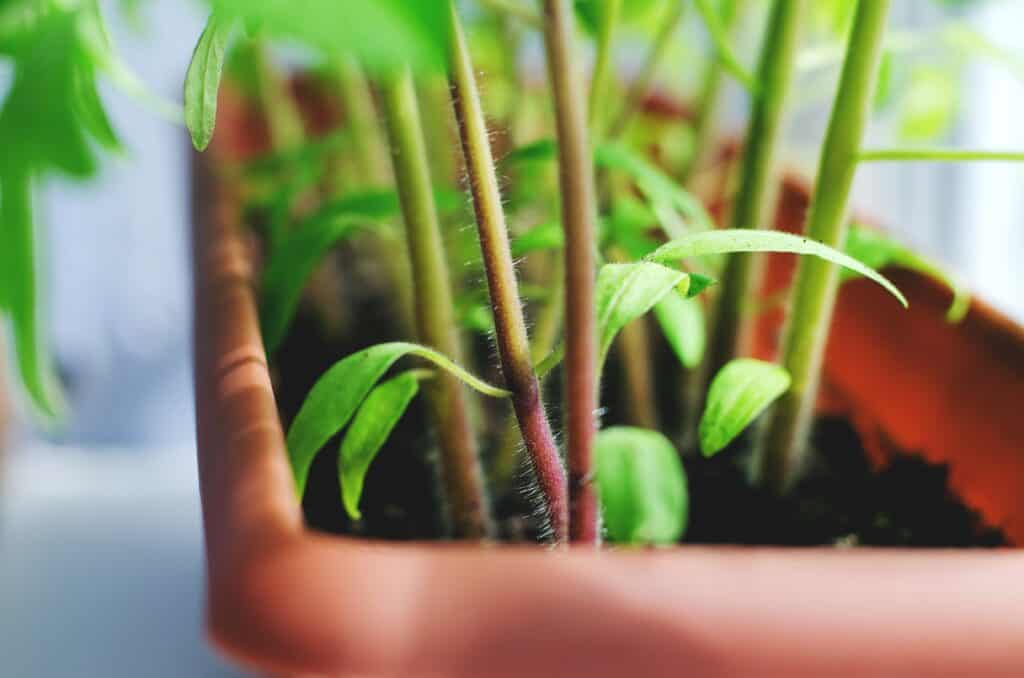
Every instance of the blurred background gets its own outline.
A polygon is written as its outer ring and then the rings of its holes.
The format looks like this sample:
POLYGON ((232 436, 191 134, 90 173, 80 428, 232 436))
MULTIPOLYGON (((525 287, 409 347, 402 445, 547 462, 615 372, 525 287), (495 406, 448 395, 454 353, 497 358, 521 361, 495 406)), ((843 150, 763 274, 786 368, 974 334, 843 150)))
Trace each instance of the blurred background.
MULTIPOLYGON (((189 198, 189 145, 184 131, 111 87, 103 93, 127 152, 105 162, 101 178, 87 185, 52 182, 38 196, 40 219, 48 229, 46 276, 49 326, 60 370, 67 383, 72 415, 59 432, 33 430, 27 417, 17 415, 0 488, 0 674, 12 676, 236 676, 202 640, 203 553, 195 459, 190 363, 189 198)), ((892 232, 961 275, 978 295, 1018 321, 1024 321, 1024 280, 1018 261, 1024 250, 1024 169, 1006 164, 901 164, 865 166, 858 175, 855 203, 892 232)), ((951 98, 955 106, 923 106, 923 117, 945 115, 937 143, 955 147, 1024 149, 1024 52, 1018 34, 1024 23, 1024 3, 1010 0, 975 3, 894 0, 894 30, 940 30, 956 19, 1009 51, 994 59, 964 58, 948 46, 919 54, 922 98, 951 98), (952 81, 928 81, 928 67, 953 57, 959 66, 952 81)), ((119 51, 145 82, 159 95, 179 101, 182 79, 204 19, 199 3, 152 0, 143 3, 105 2, 119 51), (124 4, 139 5, 137 17, 119 12, 124 4)), ((837 63, 816 74, 811 54, 798 96, 810 101, 793 120, 787 162, 812 177, 837 63)), ((868 140, 883 145, 904 131, 908 112, 881 113, 868 140)), ((721 130, 741 132, 745 106, 742 92, 727 92, 721 130)), ((639 58, 639 44, 622 46, 622 70, 625 75, 639 58)), ((541 68, 537 47, 523 55, 524 68, 541 68)), ((698 42, 704 38, 692 14, 688 30, 698 42)))

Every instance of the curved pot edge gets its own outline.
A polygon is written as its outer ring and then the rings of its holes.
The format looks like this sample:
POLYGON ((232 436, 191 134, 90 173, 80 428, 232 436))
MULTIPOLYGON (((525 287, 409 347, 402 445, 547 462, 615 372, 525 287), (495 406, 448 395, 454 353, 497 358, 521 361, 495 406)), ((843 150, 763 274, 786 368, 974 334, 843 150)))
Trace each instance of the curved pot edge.
MULTIPOLYGON (((229 656, 250 667, 295 674, 440 675, 675 676, 682 666, 700 675, 760 674, 821 675, 903 674, 921 676, 955 673, 983 675, 1024 670, 1024 587, 1019 587, 1024 552, 928 552, 689 548, 660 552, 606 553, 583 552, 543 553, 536 549, 447 545, 389 545, 323 536, 306 531, 294 492, 259 332, 247 258, 222 195, 213 213, 194 218, 195 314, 195 378, 200 479, 208 560, 208 622, 211 639, 229 656)), ((212 186, 199 162, 195 188, 200 195, 212 186)))

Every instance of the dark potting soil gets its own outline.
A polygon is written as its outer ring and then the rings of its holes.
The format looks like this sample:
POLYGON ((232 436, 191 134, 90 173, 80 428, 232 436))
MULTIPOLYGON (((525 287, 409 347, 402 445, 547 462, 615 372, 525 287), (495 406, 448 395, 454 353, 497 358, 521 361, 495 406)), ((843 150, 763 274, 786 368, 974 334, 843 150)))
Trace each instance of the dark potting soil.
MULTIPOLYGON (((819 420, 812 440, 816 453, 806 475, 790 493, 781 498, 751 486, 744 475, 750 442, 744 437, 710 460, 695 454, 684 456, 690 496, 690 514, 686 543, 807 546, 818 545, 933 547, 992 547, 1006 544, 1003 534, 988 527, 948 490, 948 469, 911 454, 897 456, 883 469, 873 469, 855 431, 842 419, 819 420)), ((369 469, 361 504, 363 518, 358 524, 350 520, 341 506, 336 460, 340 436, 330 441, 312 465, 303 507, 309 526, 332 533, 363 535, 386 539, 437 539, 445 534, 434 444, 425 408, 415 400, 369 469)), ((316 310, 305 301, 286 340, 273 360, 276 396, 286 426, 312 386, 330 364, 358 350, 402 335, 393 316, 381 310, 386 307, 362 272, 347 269, 339 282, 339 296, 348 312, 348 330, 330 335, 316 310)), ((534 514, 529 480, 521 477, 515 485, 492 499, 504 539, 535 541, 544 529, 534 514)), ((605 383, 606 424, 622 423, 618 368, 613 359, 605 383)), ((673 421, 666 413, 679 411, 673 397, 661 397, 663 421, 673 421)), ((484 340, 469 348, 486 357, 492 349, 484 340)), ((481 448, 485 461, 496 446, 493 435, 481 448)), ((557 379, 553 379, 547 402, 558 403, 557 379)), ((488 423, 503 421, 493 413, 482 409, 481 420, 488 423)))

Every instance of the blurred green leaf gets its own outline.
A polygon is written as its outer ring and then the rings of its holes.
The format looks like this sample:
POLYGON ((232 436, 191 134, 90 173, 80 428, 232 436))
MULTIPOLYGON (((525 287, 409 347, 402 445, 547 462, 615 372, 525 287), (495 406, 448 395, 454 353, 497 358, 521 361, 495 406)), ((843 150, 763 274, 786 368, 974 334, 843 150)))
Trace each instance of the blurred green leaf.
POLYGON ((210 0, 215 11, 227 18, 237 18, 249 24, 258 24, 261 30, 272 37, 299 42, 330 56, 345 57, 355 56, 370 71, 380 71, 408 65, 419 71, 441 71, 445 68, 448 36, 447 19, 447 3, 436 0, 375 0, 371 2, 350 0, 210 0))
POLYGON ((508 392, 484 382, 436 351, 426 347, 402 342, 394 342, 374 346, 351 355, 336 363, 324 373, 311 389, 289 428, 286 441, 298 496, 303 497, 310 467, 318 451, 335 435, 347 425, 357 409, 380 379, 403 356, 417 356, 448 372, 479 392, 492 397, 508 397, 508 392))
POLYGON ((413 399, 419 391, 419 380, 416 371, 408 371, 375 387, 366 398, 355 415, 340 447, 337 465, 342 501, 346 511, 351 518, 357 520, 361 518, 359 505, 367 472, 371 464, 413 399))
MULTIPOLYGON (((953 300, 946 316, 948 322, 960 322, 966 315, 970 306, 970 292, 960 280, 934 262, 917 254, 903 245, 872 229, 857 225, 852 225, 848 234, 844 249, 847 254, 874 270, 879 270, 887 266, 893 265, 916 271, 933 278, 948 286, 953 292, 953 300)), ((841 281, 857 277, 857 273, 844 269, 841 273, 841 281)))
POLYGON ((559 221, 550 221, 538 225, 515 237, 511 244, 512 256, 521 257, 533 252, 557 249, 561 249, 564 245, 564 232, 559 221))
POLYGON ((777 365, 751 359, 738 359, 730 362, 722 368, 713 380, 707 396, 707 404, 699 425, 699 435, 701 451, 705 457, 710 457, 723 449, 760 415, 770 404, 788 390, 791 382, 790 376, 785 369, 777 365))
POLYGON ((918 141, 936 138, 946 133, 953 124, 958 108, 958 86, 956 74, 949 69, 930 65, 918 65, 910 73, 908 86, 903 95, 900 110, 900 134, 905 138, 918 141))
POLYGON ((328 202, 285 233, 282 240, 272 250, 264 271, 261 290, 260 313, 261 328, 267 351, 272 354, 283 340, 294 315, 303 289, 318 264, 337 243, 373 223, 396 214, 398 207, 397 200, 392 192, 371 191, 328 202))
POLYGON ((622 145, 613 143, 599 145, 594 153, 597 167, 619 170, 629 176, 649 203, 666 233, 673 239, 692 229, 707 230, 714 228, 715 224, 699 199, 694 196, 643 157, 622 145))
POLYGON ((599 431, 595 446, 598 485, 604 523, 611 541, 627 544, 673 544, 684 534, 688 520, 689 500, 686 474, 677 451, 670 441, 659 432, 630 427, 614 427, 599 431))
POLYGON ((694 298, 687 298, 675 291, 664 297, 654 308, 654 314, 666 339, 683 366, 689 369, 694 369, 700 364, 706 348, 707 332, 703 305, 694 298))
POLYGON ((195 148, 200 151, 205 150, 213 137, 216 123, 218 96, 228 42, 232 33, 233 22, 225 21, 215 13, 210 16, 195 48, 187 72, 184 89, 185 120, 195 148))

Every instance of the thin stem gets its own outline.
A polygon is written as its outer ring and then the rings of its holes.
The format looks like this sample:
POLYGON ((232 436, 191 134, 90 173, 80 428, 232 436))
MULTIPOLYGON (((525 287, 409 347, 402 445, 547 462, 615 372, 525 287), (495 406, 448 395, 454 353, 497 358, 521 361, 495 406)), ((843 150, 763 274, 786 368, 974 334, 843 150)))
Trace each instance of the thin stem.
MULTIPOLYGON (((707 65, 698 99, 698 106, 693 123, 694 130, 692 151, 681 169, 680 176, 681 183, 686 185, 716 140, 717 128, 715 124, 721 91, 724 81, 725 69, 721 59, 712 57, 707 65)), ((722 3, 721 24, 722 30, 729 34, 733 32, 747 0, 726 0, 722 3)))
POLYGON ((561 543, 568 540, 568 487, 558 448, 545 412, 538 380, 533 370, 529 340, 523 313, 498 181, 492 155, 486 122, 480 101, 467 42, 453 2, 449 4, 451 25, 450 56, 452 98, 476 214, 478 231, 495 323, 495 332, 500 360, 507 387, 512 393, 513 406, 523 439, 545 501, 545 506, 555 541, 561 543))
POLYGON ((858 155, 858 161, 863 162, 929 161, 945 161, 1024 162, 1024 152, 1018 151, 997 151, 962 149, 920 148, 910 148, 902 149, 872 149, 862 150, 858 155))
POLYGON ((565 275, 567 347, 566 374, 567 423, 571 540, 596 545, 600 542, 599 510, 594 468, 595 412, 597 408, 596 376, 597 362, 595 311, 595 260, 596 212, 593 163, 584 111, 581 79, 574 53, 573 35, 574 17, 570 0, 544 0, 544 32, 550 82, 553 92, 559 152, 559 181, 562 199, 562 222, 565 233, 565 275))
MULTIPOLYGON (((747 131, 738 193, 732 207, 731 228, 765 228, 773 202, 775 150, 781 134, 785 108, 795 69, 799 30, 806 0, 774 0, 757 70, 757 78, 761 88, 754 100, 747 131)), ((744 318, 754 276, 755 255, 751 253, 737 253, 729 256, 722 278, 721 292, 715 308, 708 356, 704 363, 705 370, 704 383, 737 354, 743 344, 744 318)))
MULTIPOLYGON (((346 125, 352 141, 353 177, 335 177, 333 189, 340 193, 350 187, 348 183, 342 184, 342 180, 353 181, 356 187, 379 187, 391 184, 391 172, 386 155, 382 151, 385 146, 370 83, 358 62, 351 58, 345 58, 337 64, 335 71, 339 91, 344 108, 346 125)), ((397 299, 396 306, 403 333, 408 336, 414 334, 414 308, 411 274, 404 242, 399 244, 402 252, 389 251, 395 244, 378 235, 372 237, 369 246, 369 254, 379 261, 387 273, 390 286, 397 299)), ((346 157, 335 158, 336 169, 342 167, 346 157)))
POLYGON ((674 36, 685 14, 686 4, 681 0, 674 0, 670 6, 650 47, 639 72, 627 91, 625 103, 610 127, 607 136, 609 140, 616 139, 624 133, 633 117, 639 109, 649 91, 655 75, 674 36))
MULTIPOLYGON (((418 340, 460 363, 460 343, 456 333, 451 289, 428 165, 427 154, 412 77, 409 69, 403 69, 400 73, 385 81, 382 90, 382 105, 392 152, 395 176, 401 203, 413 272, 418 340)), ((456 378, 448 374, 437 377, 426 389, 432 414, 438 433, 442 456, 441 471, 452 520, 457 534, 469 538, 483 538, 490 534, 492 528, 479 460, 462 387, 456 378)))
POLYGON ((591 133, 596 137, 601 137, 608 93, 612 85, 613 59, 613 49, 616 28, 618 24, 622 0, 604 0, 600 5, 600 24, 598 29, 596 59, 592 76, 588 108, 588 118, 591 128, 591 133))
POLYGON ((378 187, 386 185, 390 182, 390 169, 387 164, 386 156, 381 152, 384 144, 370 85, 362 69, 353 58, 345 58, 338 63, 334 70, 345 114, 345 124, 350 133, 354 162, 357 168, 355 179, 361 187, 378 187))
MULTIPOLYGON (((809 257, 800 259, 794 287, 793 309, 783 345, 783 364, 793 378, 791 388, 773 408, 759 436, 753 472, 757 480, 780 492, 787 488, 803 465, 825 345, 839 282, 837 266, 809 257)), ((833 247, 842 247, 848 228, 849 195, 858 161, 858 154, 870 113, 890 0, 866 0, 858 3, 839 86, 821 155, 814 197, 808 216, 807 237, 833 247)))

